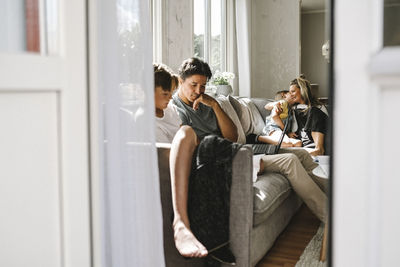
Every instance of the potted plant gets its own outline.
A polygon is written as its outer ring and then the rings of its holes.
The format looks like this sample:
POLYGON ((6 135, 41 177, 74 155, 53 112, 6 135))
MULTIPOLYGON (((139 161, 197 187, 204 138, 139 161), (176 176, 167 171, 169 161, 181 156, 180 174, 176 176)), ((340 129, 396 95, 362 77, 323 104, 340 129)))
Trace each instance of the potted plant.
POLYGON ((235 75, 231 72, 222 72, 216 71, 216 72, 213 77, 211 83, 216 86, 216 93, 221 95, 225 95, 226 96, 232 93, 232 88, 229 82, 235 78, 235 75))

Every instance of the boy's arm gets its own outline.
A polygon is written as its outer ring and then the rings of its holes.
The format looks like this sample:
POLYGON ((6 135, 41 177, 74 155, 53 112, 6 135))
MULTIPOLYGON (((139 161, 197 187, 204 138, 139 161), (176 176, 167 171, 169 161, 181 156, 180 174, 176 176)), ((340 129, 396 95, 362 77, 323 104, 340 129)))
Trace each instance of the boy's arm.
POLYGON ((268 103, 263 107, 267 110, 276 110, 278 112, 278 116, 283 110, 281 104, 281 102, 280 101, 276 101, 274 102, 270 102, 268 103))
POLYGON ((279 108, 274 108, 271 113, 271 118, 275 123, 276 124, 283 130, 284 129, 284 125, 282 120, 279 115, 282 113, 282 108, 280 107, 280 103, 277 103, 277 106, 279 106, 279 108))
POLYGON ((272 110, 276 107, 282 111, 281 102, 279 101, 273 101, 275 102, 270 102, 265 105, 264 108, 267 110, 272 110))
POLYGON ((233 142, 237 142, 238 136, 237 129, 235 125, 230 118, 222 109, 218 103, 215 99, 205 94, 201 94, 193 103, 193 109, 197 109, 200 102, 212 108, 215 114, 217 119, 218 125, 224 138, 228 139, 233 142))
POLYGON ((272 110, 277 102, 270 102, 268 103, 263 107, 267 110, 272 110))
POLYGON ((283 109, 280 101, 274 101, 276 102, 271 102, 267 104, 266 104, 264 108, 268 110, 272 110, 271 113, 271 118, 282 130, 284 129, 284 125, 279 115, 283 112, 283 109))

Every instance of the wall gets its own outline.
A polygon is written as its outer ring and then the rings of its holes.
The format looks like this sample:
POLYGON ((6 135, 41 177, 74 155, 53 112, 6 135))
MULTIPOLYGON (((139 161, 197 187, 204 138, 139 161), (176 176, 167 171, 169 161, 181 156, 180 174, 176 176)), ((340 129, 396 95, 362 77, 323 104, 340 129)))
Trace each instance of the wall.
POLYGON ((183 60, 192 56, 193 54, 193 33, 192 18, 193 14, 192 9, 192 1, 182 0, 165 0, 165 12, 163 12, 163 41, 162 62, 168 65, 175 71, 177 71, 183 60))
POLYGON ((274 1, 254 0, 252 10, 252 80, 251 97, 267 97, 272 98, 276 91, 287 89, 290 81, 299 74, 300 66, 300 53, 299 49, 300 37, 300 5, 299 1, 287 0, 274 1))
POLYGON ((318 97, 326 97, 329 95, 328 88, 328 62, 322 55, 321 48, 326 40, 325 36, 325 11, 318 12, 302 13, 301 18, 301 73, 305 74, 307 79, 312 83, 315 83, 319 85, 319 90, 318 97))

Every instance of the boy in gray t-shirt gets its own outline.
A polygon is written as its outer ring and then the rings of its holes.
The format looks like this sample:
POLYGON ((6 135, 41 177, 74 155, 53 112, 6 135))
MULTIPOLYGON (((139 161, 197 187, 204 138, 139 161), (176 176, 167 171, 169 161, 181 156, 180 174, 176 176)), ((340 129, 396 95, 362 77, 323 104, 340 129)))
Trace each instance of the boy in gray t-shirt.
POLYGON ((176 92, 173 96, 173 104, 176 105, 177 109, 183 125, 187 125, 192 127, 198 137, 201 139, 208 135, 213 134, 220 136, 222 136, 221 132, 219 128, 216 116, 212 108, 201 103, 200 103, 198 108, 199 109, 195 110, 190 106, 183 101, 176 92))
MULTIPOLYGON (((199 141, 207 135, 214 134, 236 143, 238 135, 236 127, 232 121, 219 105, 217 101, 213 98, 204 93, 206 84, 212 75, 211 71, 207 63, 197 58, 189 58, 183 62, 179 70, 179 88, 177 92, 173 97, 173 101, 176 106, 183 125, 175 136, 171 146, 170 157, 170 162, 173 206, 174 212, 174 219, 173 224, 175 244, 180 254, 185 257, 205 257, 208 253, 207 249, 200 243, 190 230, 190 225, 187 210, 188 182, 191 166, 193 153, 199 141)), ((220 259, 228 262, 231 259, 220 259)))
POLYGON ((199 139, 203 138, 207 135, 214 134, 227 139, 233 142, 236 142, 238 136, 236 126, 229 117, 222 109, 216 100, 210 96, 204 93, 207 81, 211 78, 212 74, 208 64, 200 59, 195 58, 191 58, 184 61, 179 70, 179 86, 178 91, 174 94, 173 99, 174 104, 178 107, 178 111, 183 125, 187 125, 192 127, 199 139))

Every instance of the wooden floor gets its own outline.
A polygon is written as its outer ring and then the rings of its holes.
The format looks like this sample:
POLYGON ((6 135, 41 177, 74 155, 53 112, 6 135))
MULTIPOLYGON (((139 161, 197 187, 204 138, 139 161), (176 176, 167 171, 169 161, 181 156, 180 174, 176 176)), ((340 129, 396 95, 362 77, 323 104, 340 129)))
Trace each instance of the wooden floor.
POLYGON ((317 231, 320 224, 320 222, 316 216, 312 214, 308 207, 303 204, 293 218, 285 230, 278 238, 273 246, 260 262, 255 267, 290 267, 295 265, 307 245, 317 231))

